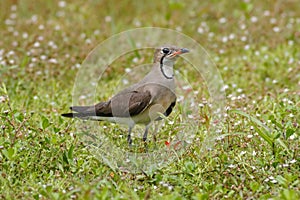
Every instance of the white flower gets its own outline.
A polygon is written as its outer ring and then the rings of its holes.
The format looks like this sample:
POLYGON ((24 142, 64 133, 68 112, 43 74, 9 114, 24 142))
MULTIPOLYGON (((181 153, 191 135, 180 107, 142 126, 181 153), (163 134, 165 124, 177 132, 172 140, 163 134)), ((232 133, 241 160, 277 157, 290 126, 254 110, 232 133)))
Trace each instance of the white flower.
POLYGON ((278 27, 274 27, 273 30, 275 32, 280 32, 280 28, 278 27))
POLYGON ((231 33, 229 36, 230 41, 231 40, 235 38, 235 34, 231 33))
POLYGON ((204 32, 204 29, 202 27, 198 27, 197 32, 201 34, 205 33, 204 32))
POLYGON ((241 39, 241 41, 245 42, 246 40, 247 42, 247 37, 246 36, 242 36, 241 39))
POLYGON ((294 158, 293 160, 289 161, 289 163, 293 164, 297 162, 294 158))
POLYGON ((219 19, 219 23, 223 24, 227 22, 227 19, 224 17, 219 19))
POLYGON ((241 93, 243 90, 240 88, 238 88, 237 91, 239 93, 241 93))
POLYGON ((5 96, 0 96, 0 103, 5 102, 6 99, 5 96))
POLYGON ((277 22, 276 18, 271 18, 270 21, 271 24, 275 24, 277 22))
POLYGON ((40 43, 39 42, 35 42, 33 46, 36 47, 40 47, 40 43))
POLYGON ((277 183, 277 180, 274 179, 269 182, 276 183, 277 183))
POLYGON ((231 164, 227 167, 232 168, 236 168, 236 166, 237 165, 231 164))
POLYGON ((222 39, 222 42, 225 43, 228 41, 228 37, 224 36, 222 39))
POLYGON ((252 23, 256 23, 258 20, 259 19, 255 16, 252 16, 250 19, 252 23))
POLYGON ((105 18, 105 22, 111 22, 112 21, 112 17, 110 16, 106 16, 105 18))
POLYGON ((62 8, 66 6, 66 2, 64 1, 59 1, 58 6, 62 8))

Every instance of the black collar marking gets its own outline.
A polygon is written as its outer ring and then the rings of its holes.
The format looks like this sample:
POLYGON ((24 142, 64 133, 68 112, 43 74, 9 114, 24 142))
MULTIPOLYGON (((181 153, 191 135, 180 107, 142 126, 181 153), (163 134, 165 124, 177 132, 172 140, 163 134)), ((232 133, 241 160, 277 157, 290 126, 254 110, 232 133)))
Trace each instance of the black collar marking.
POLYGON ((163 69, 163 61, 164 57, 168 54, 164 54, 161 59, 160 62, 160 69, 165 78, 169 79, 173 79, 173 76, 170 77, 166 75, 163 69))

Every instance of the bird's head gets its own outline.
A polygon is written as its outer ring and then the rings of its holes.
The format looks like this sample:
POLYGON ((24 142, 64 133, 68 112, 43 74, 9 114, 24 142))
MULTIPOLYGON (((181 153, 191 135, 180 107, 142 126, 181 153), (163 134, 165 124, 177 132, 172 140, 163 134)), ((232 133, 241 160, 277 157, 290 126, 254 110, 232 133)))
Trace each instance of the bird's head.
POLYGON ((154 63, 158 63, 157 62, 161 63, 161 64, 170 62, 174 62, 178 56, 184 53, 190 52, 189 51, 189 50, 185 48, 180 48, 172 46, 166 46, 156 49, 154 56, 154 63))

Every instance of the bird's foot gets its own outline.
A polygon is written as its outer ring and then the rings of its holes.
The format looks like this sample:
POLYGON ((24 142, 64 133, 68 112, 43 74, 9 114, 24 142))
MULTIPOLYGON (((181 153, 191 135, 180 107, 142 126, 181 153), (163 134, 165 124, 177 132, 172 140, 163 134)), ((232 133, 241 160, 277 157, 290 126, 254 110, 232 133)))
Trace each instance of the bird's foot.
POLYGON ((132 145, 132 141, 130 133, 127 138, 127 142, 128 142, 130 148, 132 145))

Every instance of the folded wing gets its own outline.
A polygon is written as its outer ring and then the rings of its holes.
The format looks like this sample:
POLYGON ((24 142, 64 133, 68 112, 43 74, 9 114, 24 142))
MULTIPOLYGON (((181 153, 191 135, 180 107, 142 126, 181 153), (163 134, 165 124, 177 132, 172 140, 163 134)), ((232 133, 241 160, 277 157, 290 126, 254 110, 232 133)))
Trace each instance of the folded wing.
POLYGON ((151 103, 151 95, 149 91, 129 91, 131 92, 121 93, 115 96, 107 102, 101 102, 93 106, 76 106, 70 107, 71 110, 76 112, 74 113, 67 113, 61 115, 67 117, 74 117, 85 118, 90 116, 113 117, 128 117, 137 115, 144 111, 151 103))

